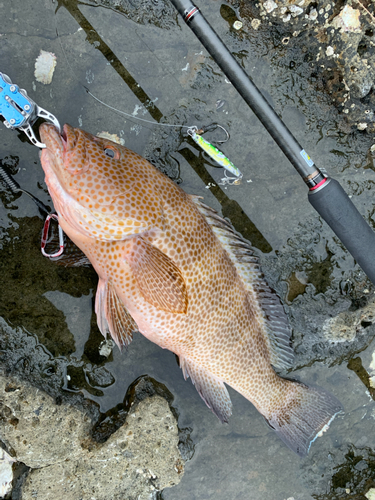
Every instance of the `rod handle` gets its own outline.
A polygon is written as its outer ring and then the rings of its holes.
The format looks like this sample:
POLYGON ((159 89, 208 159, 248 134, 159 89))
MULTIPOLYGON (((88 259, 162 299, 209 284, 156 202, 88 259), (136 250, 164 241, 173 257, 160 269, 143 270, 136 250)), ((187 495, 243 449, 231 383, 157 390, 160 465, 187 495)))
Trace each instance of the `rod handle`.
POLYGON ((310 203, 331 228, 361 267, 374 285, 375 283, 375 234, 353 203, 339 183, 332 178, 328 178, 326 182, 318 189, 309 192, 308 197, 310 203))

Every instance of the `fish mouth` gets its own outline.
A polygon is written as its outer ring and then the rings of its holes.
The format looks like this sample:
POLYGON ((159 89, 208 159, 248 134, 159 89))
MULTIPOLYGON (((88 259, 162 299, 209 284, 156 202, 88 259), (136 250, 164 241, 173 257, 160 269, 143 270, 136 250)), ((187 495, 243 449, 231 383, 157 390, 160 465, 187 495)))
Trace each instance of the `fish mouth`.
POLYGON ((64 150, 64 152, 72 150, 75 146, 77 142, 79 132, 71 126, 68 124, 64 124, 61 134, 61 139, 64 150))
POLYGON ((68 140, 68 137, 66 129, 66 123, 63 127, 61 134, 62 146, 63 144, 64 152, 67 148, 68 140))
POLYGON ((74 128, 67 124, 64 124, 61 133, 57 127, 51 123, 44 122, 40 125, 39 132, 42 141, 46 146, 46 148, 52 151, 60 150, 63 154, 64 153, 73 149, 76 143, 77 139, 77 135, 74 128))

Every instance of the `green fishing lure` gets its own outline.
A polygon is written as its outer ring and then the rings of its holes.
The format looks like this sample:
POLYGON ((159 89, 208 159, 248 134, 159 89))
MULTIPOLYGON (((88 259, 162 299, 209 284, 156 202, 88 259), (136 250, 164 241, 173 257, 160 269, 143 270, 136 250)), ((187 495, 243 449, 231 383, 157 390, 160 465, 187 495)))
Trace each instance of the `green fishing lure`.
POLYGON ((197 144, 215 161, 227 171, 231 172, 236 177, 228 177, 224 171, 226 177, 222 180, 222 184, 240 184, 243 175, 237 167, 219 150, 200 135, 199 136, 197 127, 190 127, 187 132, 192 138, 196 144, 197 144))

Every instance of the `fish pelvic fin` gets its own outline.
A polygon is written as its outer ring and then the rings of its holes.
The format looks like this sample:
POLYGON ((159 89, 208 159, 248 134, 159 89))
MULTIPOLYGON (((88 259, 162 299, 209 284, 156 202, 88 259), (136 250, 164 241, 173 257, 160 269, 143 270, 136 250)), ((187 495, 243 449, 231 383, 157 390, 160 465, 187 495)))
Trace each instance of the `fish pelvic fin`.
POLYGON ((143 240, 140 236, 127 241, 125 245, 125 253, 124 258, 130 267, 142 295, 145 300, 157 308, 167 312, 176 313, 186 313, 188 306, 188 297, 185 282, 181 272, 174 262, 165 254, 157 248, 143 240))
POLYGON ((284 380, 291 385, 287 396, 279 407, 272 411, 270 416, 265 417, 268 424, 276 433, 285 444, 300 457, 304 457, 308 454, 311 444, 326 431, 337 414, 341 412, 343 408, 340 402, 335 397, 325 390, 319 387, 310 387, 298 382, 284 380))
POLYGON ((250 306, 255 314, 260 320, 262 331, 269 353, 272 366, 279 369, 285 369, 291 367, 294 359, 294 353, 290 344, 291 330, 287 316, 279 296, 266 282, 260 267, 259 260, 255 253, 254 249, 247 240, 237 233, 229 221, 220 217, 216 211, 203 203, 199 197, 190 195, 192 201, 204 217, 230 258, 247 292, 250 306))
POLYGON ((232 403, 227 390, 223 382, 199 366, 183 357, 179 357, 179 361, 185 380, 190 376, 190 377, 198 392, 206 404, 219 419, 223 423, 227 423, 232 413, 232 403))
POLYGON ((114 286, 110 281, 100 278, 99 281, 96 295, 95 310, 97 317, 98 326, 105 339, 108 332, 120 349, 129 345, 132 339, 132 333, 139 330, 136 323, 121 300, 118 296, 114 286))

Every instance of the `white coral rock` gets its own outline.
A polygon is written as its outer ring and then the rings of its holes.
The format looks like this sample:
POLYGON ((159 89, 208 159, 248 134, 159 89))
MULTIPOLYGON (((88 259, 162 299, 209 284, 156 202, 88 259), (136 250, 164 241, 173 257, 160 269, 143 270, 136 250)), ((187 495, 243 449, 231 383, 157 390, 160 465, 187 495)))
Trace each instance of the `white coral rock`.
POLYGON ((277 8, 278 5, 272 0, 267 0, 267 1, 263 3, 263 8, 267 11, 265 12, 270 13, 277 8))
POLYGON ((34 75, 37 81, 44 84, 49 84, 51 83, 56 64, 57 60, 55 54, 41 50, 40 54, 36 60, 35 65, 35 70, 34 75))
POLYGON ((97 133, 97 137, 108 139, 111 141, 121 145, 125 145, 125 141, 124 139, 119 137, 117 134, 112 134, 108 132, 104 131, 101 131, 103 132, 97 133))
POLYGON ((359 32, 361 28, 361 24, 359 19, 360 15, 360 11, 358 9, 354 9, 349 5, 345 5, 340 14, 335 17, 332 22, 332 26, 345 32, 359 32))
POLYGON ((303 13, 303 9, 300 7, 296 5, 293 5, 289 6, 289 9, 292 14, 293 17, 295 17, 303 13))
POLYGON ((4 498, 12 489, 12 484, 13 476, 12 465, 15 460, 3 450, 0 448, 0 498, 4 498))

